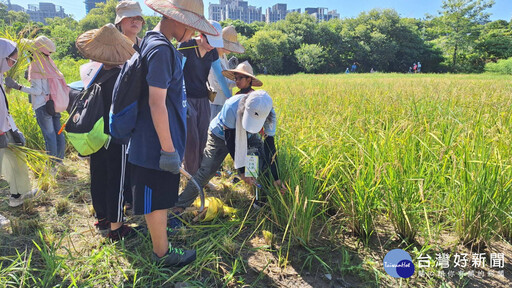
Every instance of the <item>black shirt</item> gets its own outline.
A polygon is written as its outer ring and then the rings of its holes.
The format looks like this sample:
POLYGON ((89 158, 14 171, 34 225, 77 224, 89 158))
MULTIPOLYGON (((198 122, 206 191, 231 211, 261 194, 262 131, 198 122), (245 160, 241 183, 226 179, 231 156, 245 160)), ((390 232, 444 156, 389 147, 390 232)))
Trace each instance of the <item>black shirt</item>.
POLYGON ((213 49, 205 54, 202 58, 199 57, 199 47, 191 48, 198 45, 195 39, 190 40, 180 44, 178 49, 186 58, 185 66, 183 70, 187 95, 188 98, 207 98, 208 94, 206 84, 211 67, 211 64, 215 61, 219 59, 217 49, 213 49))

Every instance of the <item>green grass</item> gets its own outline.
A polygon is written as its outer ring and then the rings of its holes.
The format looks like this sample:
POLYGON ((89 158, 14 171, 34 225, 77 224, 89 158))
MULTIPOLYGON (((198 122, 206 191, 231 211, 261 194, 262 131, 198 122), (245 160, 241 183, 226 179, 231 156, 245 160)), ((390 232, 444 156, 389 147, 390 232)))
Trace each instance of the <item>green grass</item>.
MULTIPOLYGON (((116 245, 105 243, 91 230, 93 219, 88 211, 89 195, 87 164, 77 159, 72 149, 68 150, 66 165, 45 198, 26 203, 28 216, 22 211, 10 211, 4 203, 0 210, 14 220, 11 230, 1 236, 0 281, 8 287, 31 286, 79 286, 172 287, 174 283, 184 282, 201 287, 288 286, 295 282, 279 282, 296 272, 305 283, 320 283, 337 285, 392 286, 408 284, 415 287, 464 286, 472 283, 469 279, 414 278, 401 282, 388 276, 382 267, 382 258, 391 248, 407 249, 415 260, 422 253, 434 254, 446 250, 462 253, 468 249, 506 247, 506 257, 511 257, 508 241, 512 235, 510 186, 512 182, 511 160, 512 92, 508 77, 492 75, 453 75, 345 74, 327 75, 261 76, 264 87, 273 98, 278 115, 278 155, 280 175, 288 188, 284 196, 266 182, 270 197, 268 207, 260 211, 250 209, 251 195, 243 184, 231 185, 223 178, 226 193, 216 195, 239 211, 234 217, 194 225, 171 239, 177 246, 198 249, 198 260, 188 267, 170 270, 158 267, 150 261, 151 246, 148 236, 116 245), (333 276, 332 282, 325 281, 325 273, 333 276)), ((44 144, 26 99, 16 92, 10 95, 14 108, 14 118, 29 140, 29 147, 37 148, 44 144)), ((76 80, 78 63, 62 64, 68 82, 76 80)), ((142 223, 141 218, 132 218, 134 222, 142 223)))

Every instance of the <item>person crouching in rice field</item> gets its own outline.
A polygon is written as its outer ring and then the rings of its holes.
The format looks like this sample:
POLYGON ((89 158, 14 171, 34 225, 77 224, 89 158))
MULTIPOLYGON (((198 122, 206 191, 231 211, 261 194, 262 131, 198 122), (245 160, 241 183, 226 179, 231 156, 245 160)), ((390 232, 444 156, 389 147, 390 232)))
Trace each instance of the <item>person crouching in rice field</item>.
MULTIPOLYGON (((109 141, 98 151, 90 155, 91 193, 93 206, 98 220, 95 225, 101 233, 113 241, 117 241, 123 238, 136 235, 135 229, 123 223, 124 218, 122 205, 123 201, 123 180, 126 157, 126 145, 122 145, 119 140, 109 137, 109 141)), ((100 83, 104 106, 103 109, 104 133, 109 135, 109 115, 114 85, 121 70, 119 66, 129 59, 135 51, 132 47, 132 42, 118 31, 113 24, 108 24, 98 29, 90 30, 79 36, 76 42, 76 46, 81 54, 86 58, 104 64, 92 83, 100 83)))
POLYGON ((9 144, 25 145, 24 140, 20 136, 19 131, 14 122, 13 118, 9 112, 9 105, 3 84, 3 74, 12 68, 18 62, 18 51, 16 47, 16 43, 7 39, 0 38, 0 131, 0 172, 9 184, 10 193, 9 206, 14 207, 22 205, 24 200, 34 196, 38 193, 39 189, 32 189, 28 173, 28 168, 23 155, 19 155, 7 148, 9 144))
MULTIPOLYGON (((122 33, 132 41, 134 49, 138 52, 141 40, 137 35, 141 31, 145 21, 142 14, 142 10, 138 2, 132 1, 121 1, 116 7, 116 13, 115 24, 119 31, 122 33)), ((125 198, 124 209, 125 213, 130 213, 132 209, 132 198, 130 176, 131 164, 126 160, 124 183, 124 200, 125 198)), ((129 153, 129 149, 127 149, 127 153, 129 153)))
MULTIPOLYGON (((202 188, 214 177, 215 173, 220 167, 228 152, 234 160, 235 168, 239 170, 242 180, 251 185, 256 185, 255 178, 245 176, 246 157, 248 150, 257 150, 260 158, 260 170, 265 182, 269 180, 284 194, 285 188, 279 178, 277 161, 275 156, 276 149, 274 140, 277 120, 271 97, 263 89, 244 94, 238 94, 228 99, 219 113, 210 123, 207 146, 204 151, 204 156, 200 168, 193 178, 202 188)), ((190 180, 172 210, 174 214, 179 214, 194 201, 199 193, 190 180)), ((261 195, 262 197, 254 203, 258 208, 265 204, 266 199, 265 195, 261 195)), ((168 223, 176 222, 171 216, 168 223)))
MULTIPOLYGON (((234 26, 230 25, 222 29, 222 36, 224 47, 222 48, 217 48, 219 56, 221 66, 223 71, 229 69, 229 62, 227 58, 226 54, 231 53, 244 53, 245 51, 244 47, 238 42, 237 33, 234 26)), ((215 74, 212 68, 208 76, 208 81, 212 87, 217 93, 214 101, 210 103, 210 108, 211 112, 210 121, 213 120, 220 111, 225 102, 231 95, 225 95, 215 75, 215 74)), ((236 86, 235 82, 233 80, 229 80, 227 83, 230 90, 236 86)))
POLYGON ((14 80, 8 77, 6 79, 6 86, 31 94, 32 107, 35 113, 38 125, 40 126, 45 143, 46 150, 49 155, 54 157, 53 160, 57 163, 61 163, 65 153, 65 138, 63 133, 58 133, 61 127, 60 119, 62 114, 54 111, 49 113, 46 108, 47 101, 49 100, 48 95, 52 94, 51 88, 49 84, 49 79, 60 79, 64 82, 64 77, 55 64, 50 55, 56 51, 56 47, 53 41, 45 36, 40 36, 33 40, 28 40, 29 45, 34 49, 28 72, 28 79, 31 85, 30 87, 26 87, 19 84, 14 80))

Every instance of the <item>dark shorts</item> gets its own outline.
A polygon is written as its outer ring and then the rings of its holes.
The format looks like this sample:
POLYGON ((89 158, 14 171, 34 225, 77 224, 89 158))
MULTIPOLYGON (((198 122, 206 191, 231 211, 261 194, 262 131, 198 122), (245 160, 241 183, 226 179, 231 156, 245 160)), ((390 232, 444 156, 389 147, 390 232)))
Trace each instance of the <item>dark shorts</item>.
POLYGON ((168 209, 174 206, 178 198, 178 194, 180 178, 180 174, 173 174, 169 172, 151 169, 132 164, 131 167, 131 181, 133 197, 133 211, 135 215, 139 215, 148 214, 156 210, 168 209))

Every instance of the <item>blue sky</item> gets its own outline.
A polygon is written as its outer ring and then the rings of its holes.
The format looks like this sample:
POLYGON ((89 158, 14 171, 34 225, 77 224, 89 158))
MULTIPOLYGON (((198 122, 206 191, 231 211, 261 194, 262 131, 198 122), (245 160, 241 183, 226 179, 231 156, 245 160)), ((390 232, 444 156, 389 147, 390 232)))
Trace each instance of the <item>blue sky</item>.
MULTIPOLYGON (((288 9, 292 9, 310 7, 326 7, 330 9, 335 9, 340 13, 341 17, 356 17, 360 12, 370 10, 374 8, 393 8, 403 17, 423 18, 426 14, 437 15, 438 10, 441 8, 442 0, 363 0, 359 1, 353 0, 318 0, 314 1, 296 0, 249 0, 249 4, 255 6, 265 9, 277 3, 284 3, 288 4, 288 9)), ((36 4, 40 2, 50 2, 64 7, 66 13, 71 14, 77 19, 82 19, 85 15, 85 7, 84 0, 11 0, 11 4, 17 4, 27 8, 27 4, 36 4)), ((503 19, 509 21, 512 16, 512 0, 495 0, 496 4, 488 12, 492 13, 491 20, 503 19)), ((144 0, 138 0, 143 8, 143 12, 147 15, 153 15, 153 11, 143 4, 144 0)), ((205 5, 205 15, 207 16, 208 3, 219 3, 219 0, 203 0, 205 5)), ((6 0, 1 1, 6 3, 6 0)))

